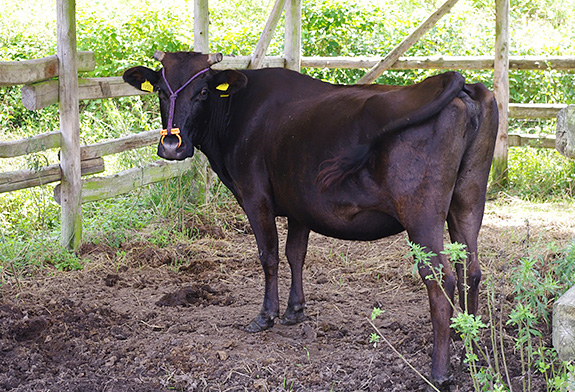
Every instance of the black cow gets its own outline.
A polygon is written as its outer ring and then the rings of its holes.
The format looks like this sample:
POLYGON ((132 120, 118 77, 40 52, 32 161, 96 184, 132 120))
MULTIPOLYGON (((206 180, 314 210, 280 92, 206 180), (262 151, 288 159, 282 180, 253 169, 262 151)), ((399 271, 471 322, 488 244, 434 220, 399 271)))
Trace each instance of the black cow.
MULTIPOLYGON (((154 56, 164 65, 160 72, 142 66, 129 69, 124 73, 124 80, 137 88, 158 93, 164 129, 158 149, 159 156, 171 160, 180 160, 193 156, 195 147, 204 152, 221 181, 231 190, 246 213, 254 232, 265 277, 265 294, 261 311, 247 327, 248 332, 256 332, 271 328, 279 314, 278 283, 278 240, 275 217, 284 215, 288 220, 286 252, 292 275, 291 287, 286 311, 280 319, 282 324, 294 324, 303 321, 305 304, 302 282, 302 271, 310 230, 332 237, 357 240, 374 240, 406 230, 411 241, 438 255, 430 260, 433 266, 443 265, 443 288, 452 300, 457 282, 463 304, 463 267, 457 266, 457 280, 442 251, 444 226, 447 220, 451 240, 466 244, 470 255, 467 262, 468 310, 474 314, 478 307, 478 287, 481 276, 477 255, 477 239, 483 216, 487 184, 497 131, 497 107, 493 95, 481 84, 466 85, 461 74, 450 72, 431 77, 418 84, 406 87, 375 85, 332 85, 286 69, 236 70, 213 71, 210 66, 222 59, 222 54, 204 55, 192 52, 158 53, 154 56)), ((450 383, 449 359, 450 321, 453 310, 438 282, 426 278, 431 272, 427 266, 420 266, 420 272, 428 292, 434 336, 431 377, 441 387, 450 383)))

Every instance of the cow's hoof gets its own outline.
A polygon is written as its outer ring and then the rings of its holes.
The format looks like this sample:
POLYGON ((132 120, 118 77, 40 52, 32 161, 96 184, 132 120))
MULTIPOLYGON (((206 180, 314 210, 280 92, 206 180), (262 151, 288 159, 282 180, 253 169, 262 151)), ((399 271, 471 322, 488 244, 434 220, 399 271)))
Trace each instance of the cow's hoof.
POLYGON ((438 379, 434 379, 433 382, 435 389, 430 386, 428 386, 426 392, 437 392, 437 390, 441 391, 442 392, 450 392, 450 385, 452 384, 453 380, 453 376, 451 375, 447 375, 446 377, 438 379))
POLYGON ((274 318, 269 318, 260 314, 254 319, 253 319, 249 325, 245 327, 246 331, 251 333, 260 332, 272 328, 274 324, 274 318))
POLYGON ((298 310, 290 309, 288 308, 280 320, 281 325, 294 325, 302 322, 306 320, 306 317, 303 306, 302 308, 298 310))

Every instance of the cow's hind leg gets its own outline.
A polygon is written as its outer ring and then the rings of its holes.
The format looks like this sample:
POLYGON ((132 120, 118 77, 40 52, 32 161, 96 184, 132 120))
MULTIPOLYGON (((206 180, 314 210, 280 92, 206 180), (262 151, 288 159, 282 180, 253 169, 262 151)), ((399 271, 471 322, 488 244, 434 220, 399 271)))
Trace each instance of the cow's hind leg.
POLYGON ((466 311, 470 314, 476 314, 478 307, 479 286, 481 278, 481 271, 478 259, 478 250, 477 241, 482 222, 484 210, 488 177, 491 161, 481 156, 467 156, 462 163, 459 173, 465 173, 458 175, 448 213, 447 220, 451 241, 466 245, 467 259, 462 262, 456 262, 455 266, 457 273, 457 283, 459 295, 459 302, 462 310, 466 311))
POLYGON ((429 226, 423 225, 416 230, 408 230, 409 237, 412 242, 420 245, 425 252, 432 252, 437 256, 432 256, 428 262, 419 262, 418 266, 420 275, 427 289, 429 300, 434 339, 432 355, 432 361, 431 376, 434 383, 442 390, 448 389, 452 379, 450 371, 449 351, 450 341, 450 327, 453 310, 453 300, 455 288, 455 276, 444 255, 440 253, 443 249, 443 222, 439 222, 430 230, 429 226))
POLYGON ((303 290, 302 275, 303 266, 308 244, 309 233, 309 229, 293 219, 288 219, 288 232, 286 246, 286 256, 290 265, 291 273, 291 284, 289 298, 287 308, 280 321, 283 325, 292 325, 301 322, 305 320, 305 299, 303 290))
POLYGON ((459 303, 462 310, 470 314, 476 314, 478 308, 479 286, 481 278, 481 271, 477 253, 477 239, 481 223, 483 212, 483 205, 471 206, 471 208, 466 208, 452 205, 448 218, 448 225, 451 241, 466 245, 467 259, 456 261, 455 266, 457 273, 457 284, 459 295, 459 303))
POLYGON ((479 285, 481 278, 481 272, 478 259, 477 240, 483 217, 487 186, 497 129, 497 106, 492 94, 483 85, 466 85, 467 96, 461 96, 470 113, 469 118, 477 114, 477 123, 470 122, 468 133, 475 132, 475 138, 467 148, 458 172, 447 219, 449 231, 452 242, 458 242, 466 245, 469 254, 465 264, 457 263, 456 267, 458 279, 459 300, 461 308, 471 314, 476 314, 478 307, 479 285))

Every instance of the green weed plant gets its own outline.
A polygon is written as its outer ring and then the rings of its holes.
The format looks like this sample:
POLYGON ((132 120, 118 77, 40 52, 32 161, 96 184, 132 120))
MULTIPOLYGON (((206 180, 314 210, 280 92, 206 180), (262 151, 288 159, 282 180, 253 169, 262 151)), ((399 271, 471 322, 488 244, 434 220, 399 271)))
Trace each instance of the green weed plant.
MULTIPOLYGON (((531 251, 529 255, 521 258, 505 277, 497 279, 513 282, 513 304, 506 314, 507 320, 503 321, 504 305, 501 301, 496 305, 496 299, 505 295, 499 291, 503 281, 495 282, 495 277, 489 277, 485 283, 487 305, 489 320, 483 321, 481 315, 473 315, 464 310, 458 309, 452 304, 455 315, 452 319, 451 328, 461 337, 465 354, 462 362, 468 365, 475 392, 511 391, 511 382, 505 356, 503 337, 503 324, 513 327, 516 335, 514 339, 515 348, 520 354, 522 374, 522 392, 534 392, 532 380, 535 375, 545 378, 546 392, 567 392, 569 373, 574 370, 575 366, 569 362, 559 361, 555 349, 549 346, 542 331, 549 329, 550 321, 549 317, 552 304, 557 298, 575 283, 575 241, 563 250, 556 249, 555 245, 550 243, 544 251, 531 251), (491 346, 490 350, 481 339, 490 339, 491 346), (500 308, 499 320, 494 313, 496 306, 500 308), (543 257, 551 253, 554 257, 543 257)), ((432 272, 426 277, 443 287, 443 274, 439 272, 444 266, 433 267, 430 260, 437 254, 425 250, 421 245, 408 241, 410 252, 405 256, 414 257, 414 269, 425 268, 432 272)), ((447 244, 441 253, 445 254, 453 267, 456 262, 465 265, 467 257, 464 244, 447 244)), ((383 337, 372 322, 376 332, 370 335, 368 342, 376 347, 383 337)), ((373 308, 371 316, 371 322, 385 312, 381 309, 373 308)))

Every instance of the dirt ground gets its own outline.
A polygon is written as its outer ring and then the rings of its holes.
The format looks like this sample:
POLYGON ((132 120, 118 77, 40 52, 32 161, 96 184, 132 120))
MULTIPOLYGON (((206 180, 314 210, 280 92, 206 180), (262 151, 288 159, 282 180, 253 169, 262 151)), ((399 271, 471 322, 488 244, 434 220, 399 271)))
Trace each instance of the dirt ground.
MULTIPOLYGON (((340 241, 312 234, 304 274, 308 320, 296 326, 277 325, 269 331, 252 335, 243 329, 260 309, 263 293, 263 277, 253 237, 244 220, 239 219, 235 225, 194 227, 195 239, 161 249, 142 238, 124 243, 120 249, 88 242, 81 247, 82 258, 89 260, 83 271, 65 273, 49 270, 36 278, 4 285, 0 292, 0 390, 25 391, 424 391, 425 384, 384 341, 374 346, 368 339, 374 331, 367 319, 375 305, 386 312, 376 320, 377 327, 396 349, 421 373, 429 375, 432 334, 426 293, 420 278, 412 276, 405 234, 369 243, 340 241)), ((504 272, 526 252, 527 247, 552 242, 562 247, 575 238, 575 209, 541 205, 527 210, 519 203, 490 202, 480 237, 480 255, 485 276, 504 272)), ((452 365, 455 378, 451 391, 472 391, 469 373, 460 366, 462 343, 454 337, 452 344, 452 365)), ((510 329, 504 340, 509 371, 515 390, 520 390, 522 374, 518 354, 513 347, 513 333, 510 329)), ((289 268, 282 258, 280 282, 280 299, 285 307, 289 286, 289 268)), ((544 390, 544 379, 534 379, 533 391, 544 390)), ((279 220, 280 233, 285 234, 285 221, 279 220)), ((501 287, 503 298, 508 294, 504 283, 501 287)), ((483 318, 488 320, 486 308, 482 307, 483 318)))

